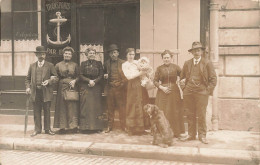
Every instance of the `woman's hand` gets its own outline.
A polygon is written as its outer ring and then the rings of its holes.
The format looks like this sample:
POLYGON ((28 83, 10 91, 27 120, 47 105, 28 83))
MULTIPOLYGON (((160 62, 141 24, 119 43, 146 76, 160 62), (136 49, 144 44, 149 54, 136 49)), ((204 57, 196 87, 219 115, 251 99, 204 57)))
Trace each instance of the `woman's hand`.
POLYGON ((89 87, 91 87, 95 86, 95 84, 94 80, 90 80, 89 83, 89 87))
POLYGON ((74 88, 76 81, 77 80, 73 80, 71 81, 70 81, 69 85, 73 88, 74 88))
POLYGON ((108 74, 104 74, 104 79, 108 79, 108 74))
POLYGON ((171 93, 171 90, 167 87, 162 86, 160 85, 159 87, 163 92, 167 94, 171 93))

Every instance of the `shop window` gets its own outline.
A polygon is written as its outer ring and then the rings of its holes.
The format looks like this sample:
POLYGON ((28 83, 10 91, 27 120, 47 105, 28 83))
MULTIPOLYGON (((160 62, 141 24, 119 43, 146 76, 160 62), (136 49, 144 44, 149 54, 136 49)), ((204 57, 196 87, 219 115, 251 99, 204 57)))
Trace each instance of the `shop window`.
POLYGON ((11 40, 12 38, 12 32, 14 36, 15 41, 16 40, 33 40, 38 38, 38 26, 37 5, 37 0, 2 0, 1 3, 1 40, 11 40), (13 23, 17 25, 12 28, 12 21, 14 22, 13 23), (12 7, 13 9, 13 18, 12 15, 12 7))
POLYGON ((1 13, 1 40, 11 40, 12 38, 12 14, 10 13, 1 13))
POLYGON ((37 0, 14 0, 12 1, 13 3, 13 10, 16 11, 36 11, 37 9, 37 0))
POLYGON ((38 39, 38 13, 36 12, 32 12, 34 13, 14 13, 14 18, 13 16, 14 24, 14 39, 17 40, 33 40, 38 39))

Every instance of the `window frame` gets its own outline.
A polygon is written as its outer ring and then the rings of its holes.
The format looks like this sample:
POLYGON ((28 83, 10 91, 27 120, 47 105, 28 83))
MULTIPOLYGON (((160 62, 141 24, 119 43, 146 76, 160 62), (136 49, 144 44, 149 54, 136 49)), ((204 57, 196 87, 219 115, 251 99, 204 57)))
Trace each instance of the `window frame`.
MULTIPOLYGON (((0 53, 11 53, 11 57, 12 61, 11 60, 12 70, 11 75, 2 75, 5 76, 13 76, 11 77, 17 76, 21 76, 19 75, 15 75, 15 54, 24 53, 34 53, 34 51, 15 51, 15 39, 16 41, 15 34, 16 33, 15 28, 14 15, 17 13, 36 13, 37 15, 37 25, 38 23, 37 30, 38 36, 37 40, 40 40, 41 42, 42 36, 42 29, 41 31, 42 25, 42 14, 44 11, 42 8, 42 0, 37 0, 37 4, 36 6, 37 10, 16 10, 15 12, 14 7, 14 1, 16 0, 11 0, 11 11, 7 11, 3 12, 0 10, 1 14, 4 13, 10 13, 11 15, 11 39, 10 37, 11 43, 11 50, 5 51, 0 51, 0 53)), ((4 40, 8 40, 10 39, 6 39, 4 40)), ((16 39, 19 40, 21 39, 16 39)), ((1 74, 0 76, 1 78, 1 74)))

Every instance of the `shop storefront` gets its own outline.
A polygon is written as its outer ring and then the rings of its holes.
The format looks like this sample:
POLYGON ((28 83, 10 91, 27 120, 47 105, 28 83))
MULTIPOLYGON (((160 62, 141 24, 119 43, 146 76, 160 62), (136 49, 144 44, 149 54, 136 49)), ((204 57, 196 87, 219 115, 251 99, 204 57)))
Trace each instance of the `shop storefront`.
MULTIPOLYGON (((1 109, 23 109, 25 100, 24 89, 24 79, 30 64, 37 60, 34 52, 37 45, 44 45, 47 50, 47 60, 55 64, 63 59, 61 50, 66 46, 72 46, 76 51, 73 60, 79 64, 86 59, 84 52, 87 47, 95 47, 98 53, 97 59, 103 62, 109 57, 105 53, 105 48, 112 43, 118 44, 120 48, 120 58, 125 59, 125 52, 126 48, 131 47, 137 49, 137 59, 141 56, 148 56, 154 68, 161 64, 160 52, 166 49, 170 49, 176 53, 175 62, 182 65, 187 57, 181 57, 181 53, 186 54, 185 50, 187 50, 193 40, 200 40, 201 35, 205 42, 205 35, 206 29, 200 36, 200 22, 205 22, 200 20, 200 0, 189 2, 190 1, 166 0, 163 1, 153 0, 82 0, 78 1, 74 0, 1 0, 1 37, 0 56, 1 96, 1 109), (188 18, 194 26, 189 30, 185 23, 188 18), (193 19, 189 19, 190 15, 193 15, 193 19), (184 39, 189 35, 189 39, 184 39), (192 9, 188 11, 185 8, 192 9)), ((150 93, 154 97, 154 91, 150 93)))

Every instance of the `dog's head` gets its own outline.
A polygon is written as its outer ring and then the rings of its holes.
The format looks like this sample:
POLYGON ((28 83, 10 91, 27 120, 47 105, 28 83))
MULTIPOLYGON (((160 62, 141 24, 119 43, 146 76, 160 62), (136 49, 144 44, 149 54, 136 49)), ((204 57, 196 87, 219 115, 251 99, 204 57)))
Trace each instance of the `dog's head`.
POLYGON ((144 107, 144 111, 148 114, 151 119, 152 117, 157 115, 159 111, 159 108, 155 105, 150 104, 146 104, 144 107))

